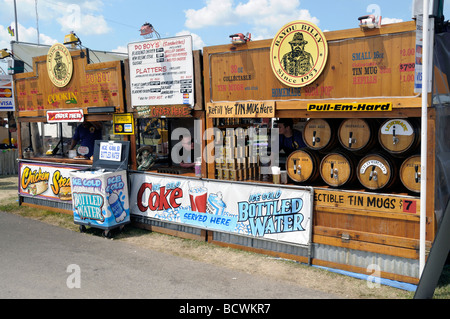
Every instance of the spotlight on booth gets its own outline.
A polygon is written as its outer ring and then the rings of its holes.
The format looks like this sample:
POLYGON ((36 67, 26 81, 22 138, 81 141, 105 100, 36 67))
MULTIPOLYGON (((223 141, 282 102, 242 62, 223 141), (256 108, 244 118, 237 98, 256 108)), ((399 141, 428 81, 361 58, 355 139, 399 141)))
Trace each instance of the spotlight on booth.
POLYGON ((82 44, 81 43, 81 41, 76 34, 72 31, 70 33, 65 36, 64 41, 64 45, 71 45, 73 49, 74 46, 82 44))
POLYGON ((157 38, 160 39, 160 35, 159 34, 150 23, 146 22, 141 26, 140 31, 140 35, 147 39, 153 38, 153 37, 155 34, 157 38))
POLYGON ((251 41, 251 35, 252 34, 248 33, 245 35, 242 33, 235 33, 237 34, 230 35, 231 41, 234 44, 243 44, 247 42, 251 41))
POLYGON ((366 15, 358 18, 359 22, 359 25, 362 30, 366 30, 370 29, 379 28, 381 27, 381 16, 377 18, 373 15, 366 15))
POLYGON ((11 53, 7 52, 7 51, 6 47, 5 49, 0 50, 0 59, 4 59, 8 57, 11 57, 11 53))

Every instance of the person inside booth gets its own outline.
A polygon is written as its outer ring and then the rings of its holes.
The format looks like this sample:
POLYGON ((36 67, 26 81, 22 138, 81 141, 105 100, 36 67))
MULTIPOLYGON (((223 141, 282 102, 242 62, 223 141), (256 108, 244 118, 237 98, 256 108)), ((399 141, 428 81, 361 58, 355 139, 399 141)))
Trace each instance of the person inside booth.
POLYGON ((95 140, 102 140, 102 126, 100 122, 84 122, 77 127, 73 136, 70 148, 72 151, 78 144, 77 153, 78 154, 75 158, 81 159, 82 158, 91 159, 94 151, 95 140))
POLYGON ((182 147, 180 151, 180 153, 181 161, 179 165, 184 168, 194 168, 195 164, 194 157, 194 139, 190 136, 181 136, 180 140, 182 147))
POLYGON ((289 118, 283 118, 274 122, 278 126, 279 132, 279 149, 284 151, 286 158, 294 151, 307 146, 304 142, 302 137, 302 133, 298 130, 294 128, 293 120, 289 118))

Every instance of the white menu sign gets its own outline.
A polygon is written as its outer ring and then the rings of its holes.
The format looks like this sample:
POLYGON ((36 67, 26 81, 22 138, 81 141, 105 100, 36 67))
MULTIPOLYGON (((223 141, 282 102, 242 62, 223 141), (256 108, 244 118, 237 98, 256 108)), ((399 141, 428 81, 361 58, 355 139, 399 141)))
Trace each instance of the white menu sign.
POLYGON ((194 80, 193 69, 192 36, 181 36, 172 38, 160 39, 128 44, 128 50, 130 71, 131 93, 132 106, 161 105, 177 105, 182 104, 194 106, 194 80))
POLYGON ((122 146, 123 145, 119 143, 107 142, 101 142, 100 145, 99 159, 101 160, 116 161, 121 161, 122 146))

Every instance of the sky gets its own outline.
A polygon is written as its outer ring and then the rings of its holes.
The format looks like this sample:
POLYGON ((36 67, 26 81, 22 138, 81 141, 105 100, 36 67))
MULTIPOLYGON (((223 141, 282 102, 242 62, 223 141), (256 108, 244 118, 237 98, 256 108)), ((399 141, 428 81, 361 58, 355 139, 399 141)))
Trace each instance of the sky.
MULTIPOLYGON (((140 34, 140 28, 145 22, 150 23, 162 38, 192 34, 194 50, 200 50, 204 47, 231 43, 229 35, 237 33, 250 33, 252 40, 271 39, 284 24, 296 20, 307 20, 313 22, 323 31, 332 31, 358 27, 358 17, 369 14, 374 14, 382 17, 382 24, 411 21, 413 0, 192 0, 71 0, 16 0, 19 41, 51 45, 58 42, 62 43, 66 34, 73 30, 80 39, 84 47, 95 50, 127 53, 127 44, 146 40, 140 34)), ((0 48, 10 48, 10 42, 16 39, 8 33, 8 27, 15 29, 14 0, 0 0, 0 48)), ((446 21, 450 15, 450 0, 445 2, 444 13, 446 21)))

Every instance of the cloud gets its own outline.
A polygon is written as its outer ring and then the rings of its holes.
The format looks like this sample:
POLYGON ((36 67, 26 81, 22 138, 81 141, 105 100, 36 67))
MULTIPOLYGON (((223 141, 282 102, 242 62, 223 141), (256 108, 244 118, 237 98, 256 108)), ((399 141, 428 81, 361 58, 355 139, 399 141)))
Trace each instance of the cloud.
POLYGON ((316 24, 320 22, 318 18, 312 16, 308 10, 300 8, 300 0, 248 0, 245 2, 240 2, 235 6, 233 0, 206 0, 206 6, 198 10, 190 9, 185 11, 186 20, 185 26, 190 29, 195 29, 204 28, 209 26, 236 25, 240 23, 245 23, 255 26, 251 33, 255 35, 253 38, 265 38, 272 37, 287 21, 300 20, 305 20, 310 21, 316 24))
MULTIPOLYGON (((83 1, 77 0, 64 0, 38 1, 38 13, 36 17, 35 0, 22 0, 17 2, 17 12, 19 12, 19 21, 25 25, 36 24, 36 18, 38 18, 39 24, 45 25, 49 21, 59 23, 61 31, 66 32, 75 31, 79 35, 94 35, 105 34, 111 31, 105 18, 98 13, 103 10, 104 4, 104 0, 98 0, 83 1)), ((6 11, 13 12, 13 0, 0 0, 0 7, 6 11)))
POLYGON ((124 46, 121 46, 117 47, 118 48, 112 50, 111 52, 124 53, 128 53, 128 47, 124 46))
POLYGON ((185 26, 191 29, 196 29, 214 25, 229 25, 233 23, 232 19, 233 13, 233 7, 232 9, 233 1, 231 0, 206 0, 206 6, 198 10, 190 9, 186 10, 185 13, 186 19, 185 26))
POLYGON ((196 34, 186 30, 184 30, 177 33, 176 36, 191 35, 193 40, 193 50, 201 50, 205 45, 205 44, 199 35, 196 34))
MULTIPOLYGON (((19 41, 24 42, 37 43, 37 32, 36 28, 32 27, 25 28, 23 25, 19 23, 19 41)), ((12 37, 8 32, 7 27, 0 25, 0 48, 6 48, 11 49, 10 42, 14 40, 15 42, 15 37, 12 37)), ((51 45, 58 42, 58 40, 46 35, 47 34, 39 33, 39 43, 45 45, 51 45)), ((10 26, 15 29, 15 23, 11 22, 10 26)))

